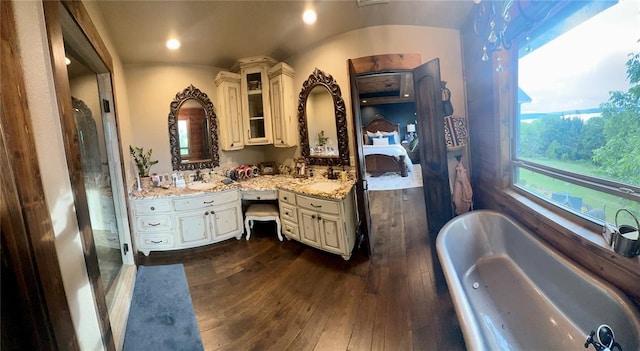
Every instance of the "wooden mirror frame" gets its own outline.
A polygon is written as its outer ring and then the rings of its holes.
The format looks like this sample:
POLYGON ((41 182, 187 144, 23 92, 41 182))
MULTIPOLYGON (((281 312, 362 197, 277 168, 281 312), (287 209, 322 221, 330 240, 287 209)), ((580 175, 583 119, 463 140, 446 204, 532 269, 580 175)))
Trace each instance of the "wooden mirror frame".
POLYGON ((182 92, 178 92, 170 105, 170 112, 168 116, 168 120, 170 147, 172 166, 173 170, 193 170, 207 168, 213 168, 219 166, 219 161, 217 123, 217 118, 214 111, 214 107, 207 94, 190 84, 189 87, 185 88, 182 92), (177 126, 176 122, 180 108, 184 102, 190 100, 195 100, 201 104, 204 108, 209 128, 208 134, 210 141, 210 160, 207 161, 181 162, 179 142, 177 126))
POLYGON ((316 68, 314 71, 303 84, 302 89, 299 95, 298 116, 300 139, 301 155, 309 165, 333 166, 350 165, 346 115, 346 110, 344 100, 342 99, 340 87, 332 76, 316 68), (339 157, 333 157, 311 156, 310 151, 308 128, 306 114, 306 108, 307 100, 311 92, 317 86, 325 86, 333 98, 336 124, 337 138, 337 145, 339 153, 339 157))

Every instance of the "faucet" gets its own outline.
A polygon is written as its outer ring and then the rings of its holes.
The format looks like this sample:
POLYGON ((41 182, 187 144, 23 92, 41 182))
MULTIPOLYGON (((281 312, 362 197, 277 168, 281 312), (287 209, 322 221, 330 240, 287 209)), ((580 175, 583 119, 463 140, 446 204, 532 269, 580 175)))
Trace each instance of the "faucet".
POLYGON ((598 327, 597 331, 591 331, 586 340, 584 346, 587 349, 589 345, 593 345, 596 351, 611 351, 615 349, 622 351, 621 345, 615 342, 613 329, 604 323, 598 327))
POLYGON ((194 179, 194 181, 203 181, 203 177, 200 169, 199 168, 196 172, 194 179))
POLYGON ((338 178, 338 176, 334 171, 333 167, 329 165, 327 173, 327 178, 333 180, 338 178))

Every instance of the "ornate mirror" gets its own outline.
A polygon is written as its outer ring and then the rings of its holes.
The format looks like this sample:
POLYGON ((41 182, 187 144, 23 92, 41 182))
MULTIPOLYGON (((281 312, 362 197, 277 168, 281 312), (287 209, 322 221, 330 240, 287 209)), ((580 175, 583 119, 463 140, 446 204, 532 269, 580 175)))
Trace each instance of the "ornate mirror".
POLYGON ((219 160, 217 134, 217 120, 212 103, 207 95, 191 85, 181 92, 177 93, 170 105, 170 112, 168 118, 171 157, 173 170, 190 170, 215 167, 219 166, 219 160))
POLYGON ((299 96, 298 117, 300 132, 301 153, 309 165, 337 166, 350 164, 349 157, 345 104, 341 96, 340 88, 332 76, 316 68, 304 83, 299 96))

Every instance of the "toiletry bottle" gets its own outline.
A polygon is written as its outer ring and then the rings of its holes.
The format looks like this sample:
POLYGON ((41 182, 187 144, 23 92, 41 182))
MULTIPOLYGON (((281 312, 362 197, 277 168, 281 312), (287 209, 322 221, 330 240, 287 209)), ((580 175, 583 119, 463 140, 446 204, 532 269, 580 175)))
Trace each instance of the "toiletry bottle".
POLYGON ((344 165, 343 165, 340 177, 341 179, 341 181, 347 181, 347 173, 345 169, 344 165))

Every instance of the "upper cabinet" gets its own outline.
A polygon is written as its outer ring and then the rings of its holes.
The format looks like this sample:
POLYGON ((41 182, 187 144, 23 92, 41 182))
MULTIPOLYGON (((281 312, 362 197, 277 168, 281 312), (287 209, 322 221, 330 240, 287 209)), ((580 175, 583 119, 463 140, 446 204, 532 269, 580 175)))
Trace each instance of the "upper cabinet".
POLYGON ((294 75, 294 69, 284 63, 278 63, 273 59, 261 56, 240 59, 229 73, 225 71, 218 73, 215 81, 218 88, 218 113, 220 121, 220 143, 222 150, 228 151, 241 149, 248 145, 263 145, 272 144, 278 147, 292 147, 297 145, 296 98, 293 79, 294 75))
POLYGON ((216 77, 215 82, 217 87, 220 134, 220 148, 225 151, 236 150, 244 148, 244 131, 242 117, 241 99, 242 95, 241 90, 241 76, 235 73, 224 71, 220 71, 216 77))
POLYGON ((275 147, 291 147, 297 145, 297 122, 294 85, 294 72, 292 68, 284 63, 279 63, 273 67, 268 71, 270 86, 270 95, 271 112, 273 131, 273 143, 275 147))
POLYGON ((270 100, 268 74, 268 69, 276 64, 275 60, 265 57, 251 57, 253 58, 242 59, 238 61, 241 78, 242 105, 243 121, 246 135, 245 140, 245 145, 264 145, 273 143, 272 132, 270 100))

